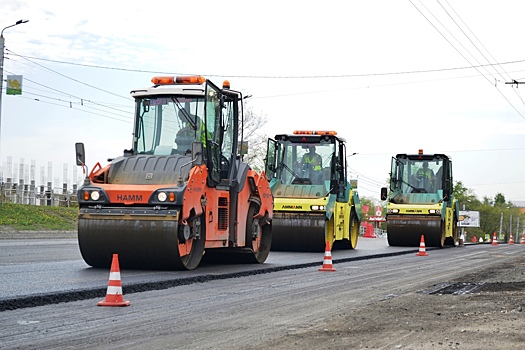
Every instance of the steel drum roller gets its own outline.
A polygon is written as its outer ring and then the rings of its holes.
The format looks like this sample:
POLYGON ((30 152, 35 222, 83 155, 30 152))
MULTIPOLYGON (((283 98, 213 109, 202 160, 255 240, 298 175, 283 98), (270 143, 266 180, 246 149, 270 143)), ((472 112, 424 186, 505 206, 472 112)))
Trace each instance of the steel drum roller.
POLYGON ((440 217, 434 216, 431 217, 425 216, 389 215, 387 221, 387 234, 389 245, 394 246, 398 246, 419 247, 421 238, 421 235, 424 235, 425 242, 425 246, 432 247, 443 247, 444 235, 444 224, 440 217))
POLYGON ((306 213, 302 212, 298 213, 274 212, 272 224, 272 244, 271 249, 277 251, 299 251, 320 252, 324 251, 326 245, 325 238, 325 213, 306 213))
POLYGON ((78 227, 78 236, 80 251, 87 264, 99 268, 110 268, 112 254, 118 254, 120 267, 125 269, 130 268, 172 270, 184 269, 179 255, 177 235, 177 228, 178 224, 176 220, 158 220, 135 218, 110 217, 100 218, 85 216, 84 218, 79 218, 78 227))

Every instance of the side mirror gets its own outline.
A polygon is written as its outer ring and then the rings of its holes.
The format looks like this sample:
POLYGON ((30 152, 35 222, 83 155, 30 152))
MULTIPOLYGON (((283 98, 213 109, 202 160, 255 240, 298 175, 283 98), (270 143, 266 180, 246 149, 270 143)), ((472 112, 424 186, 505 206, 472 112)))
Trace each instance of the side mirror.
POLYGON ((84 166, 85 164, 85 157, 84 144, 82 143, 77 143, 75 144, 76 156, 76 165, 79 166, 84 166))
POLYGON ((382 187, 384 188, 381 188, 380 196, 381 200, 386 200, 388 196, 387 188, 386 187, 382 187))

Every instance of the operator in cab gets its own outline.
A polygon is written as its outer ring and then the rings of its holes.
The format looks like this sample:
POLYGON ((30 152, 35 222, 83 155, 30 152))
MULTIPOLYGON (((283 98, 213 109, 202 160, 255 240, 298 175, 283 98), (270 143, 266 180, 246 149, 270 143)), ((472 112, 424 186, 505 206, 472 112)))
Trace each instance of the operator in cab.
POLYGON ((177 146, 177 152, 184 154, 190 152, 191 154, 192 143, 195 139, 196 136, 195 123, 190 120, 191 116, 186 112, 182 110, 179 110, 178 115, 181 124, 181 128, 177 133, 175 138, 175 142, 177 146))
POLYGON ((435 175, 432 169, 429 169, 429 165, 428 161, 424 161, 422 167, 417 170, 415 175, 419 184, 419 186, 417 187, 424 188, 428 192, 432 191, 433 184, 435 179, 435 175))
POLYGON ((308 153, 306 153, 302 156, 301 165, 301 169, 303 170, 304 176, 312 180, 313 184, 322 184, 322 157, 316 153, 316 145, 308 145, 308 153))

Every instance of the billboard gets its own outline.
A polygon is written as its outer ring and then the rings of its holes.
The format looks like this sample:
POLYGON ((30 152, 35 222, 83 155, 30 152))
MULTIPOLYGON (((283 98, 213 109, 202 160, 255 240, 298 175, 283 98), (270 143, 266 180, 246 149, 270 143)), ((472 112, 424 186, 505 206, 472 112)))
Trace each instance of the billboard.
POLYGON ((480 219, 479 212, 477 211, 459 211, 458 227, 480 227, 480 219))

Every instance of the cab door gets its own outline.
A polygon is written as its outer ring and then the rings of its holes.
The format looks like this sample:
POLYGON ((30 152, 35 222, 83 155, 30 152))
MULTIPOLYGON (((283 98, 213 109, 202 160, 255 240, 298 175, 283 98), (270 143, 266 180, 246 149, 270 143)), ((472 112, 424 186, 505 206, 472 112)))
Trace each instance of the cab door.
POLYGON ((265 160, 265 171, 268 181, 269 181, 276 176, 277 164, 276 166, 277 152, 277 141, 276 141, 272 139, 268 139, 267 146, 267 152, 265 160))
POLYGON ((221 108, 220 104, 221 94, 221 90, 209 81, 206 82, 205 101, 205 148, 208 172, 208 186, 215 187, 220 181, 220 169, 221 155, 222 133, 221 108))

